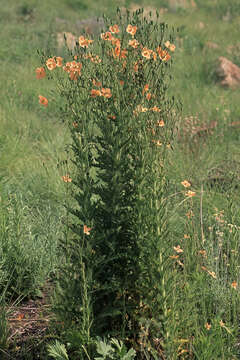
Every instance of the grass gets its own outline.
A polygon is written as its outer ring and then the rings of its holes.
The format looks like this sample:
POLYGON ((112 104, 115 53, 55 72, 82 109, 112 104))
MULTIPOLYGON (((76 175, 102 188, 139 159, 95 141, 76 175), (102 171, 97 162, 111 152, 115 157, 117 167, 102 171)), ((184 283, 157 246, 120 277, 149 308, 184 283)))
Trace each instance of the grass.
MULTIPOLYGON (((172 261, 175 272, 180 272, 184 288, 176 291, 175 301, 179 302, 178 313, 179 320, 174 323, 179 359, 219 359, 238 358, 239 350, 237 345, 239 341, 238 326, 239 285, 235 288, 230 284, 239 283, 239 187, 239 175, 240 161, 238 128, 239 116, 239 90, 223 89, 218 85, 215 71, 218 56, 224 56, 240 66, 239 37, 240 12, 238 1, 229 2, 224 0, 202 2, 196 1, 196 7, 177 7, 177 1, 142 1, 137 4, 149 8, 166 8, 160 18, 176 29, 176 49, 172 71, 173 80, 170 84, 169 95, 181 100, 183 110, 176 113, 176 139, 167 160, 169 228, 172 245, 184 248, 184 256, 171 249, 173 256, 180 256, 172 261), (189 180, 197 194, 192 200, 184 201, 182 180, 189 180), (211 48, 208 43, 215 43, 218 48, 211 48), (190 335, 194 328, 195 340, 190 335), (186 216, 192 210, 194 217, 186 216), (211 324, 211 329, 206 329, 206 324, 211 324), (184 309, 184 298, 188 306, 184 309), (219 326, 221 320, 224 326, 219 326)), ((34 70, 41 63, 36 49, 45 49, 49 55, 62 54, 62 50, 58 49, 55 35, 59 32, 67 31, 80 36, 79 20, 103 15, 115 16, 115 6, 136 6, 130 1, 116 1, 104 0, 96 7, 94 0, 46 1, 25 0, 20 6, 17 0, 2 4, 0 18, 2 31, 0 35, 1 42, 0 55, 1 70, 0 79, 1 86, 0 109, 0 199, 1 203, 0 218, 1 228, 0 287, 4 294, 0 304, 2 309, 7 309, 20 296, 26 299, 40 297, 47 281, 53 281, 63 258, 60 240, 64 238, 66 211, 61 204, 66 200, 66 187, 61 177, 69 172, 72 165, 65 147, 71 140, 67 126, 61 120, 62 99, 53 95, 54 85, 49 81, 36 80, 34 70), (38 105, 38 94, 46 95, 50 101, 47 109, 38 105)), ((7 337, 7 310, 2 310, 0 321, 0 346, 3 356, 10 356, 33 359, 36 354, 27 351, 28 345, 21 344, 21 352, 7 337)), ((47 358, 45 342, 38 352, 43 360, 47 358)), ((50 336, 57 333, 50 328, 50 336)), ((147 342, 142 333, 142 339, 147 342)))

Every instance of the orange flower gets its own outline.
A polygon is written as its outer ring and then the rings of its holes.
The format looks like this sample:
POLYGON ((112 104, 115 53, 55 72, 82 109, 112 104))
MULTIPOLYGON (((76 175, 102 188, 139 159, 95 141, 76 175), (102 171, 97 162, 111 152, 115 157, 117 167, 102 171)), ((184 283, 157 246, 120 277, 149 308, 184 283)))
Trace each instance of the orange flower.
POLYGON ((221 319, 219 323, 221 327, 225 327, 225 324, 221 319))
POLYGON ((174 259, 178 259, 179 257, 179 255, 171 255, 173 256, 169 256, 169 258, 174 259))
POLYGON ((205 324, 205 328, 209 331, 211 328, 211 324, 207 323, 205 324))
POLYGON ((183 249, 180 248, 180 245, 177 246, 172 248, 178 253, 183 253, 184 252, 183 249))
POLYGON ((57 65, 54 58, 50 58, 46 61, 46 65, 49 70, 51 70, 55 69, 57 65))
POLYGON ((89 235, 90 235, 90 231, 93 229, 86 226, 88 225, 84 225, 84 229, 83 230, 84 234, 89 235))
POLYGON ((121 59, 126 58, 127 52, 127 50, 125 49, 123 49, 120 54, 120 57, 121 59))
POLYGON ((108 118, 111 119, 115 120, 116 118, 116 116, 114 115, 108 115, 108 118))
POLYGON ((155 112, 159 112, 162 110, 156 106, 154 106, 154 107, 149 110, 151 110, 155 112))
POLYGON ((99 87, 103 86, 102 85, 102 83, 98 81, 97 82, 94 78, 93 81, 92 81, 94 86, 99 87))
POLYGON ((119 81, 119 82, 122 87, 124 85, 124 81, 122 80, 119 81))
POLYGON ((112 32, 105 32, 107 33, 103 33, 99 36, 101 36, 101 39, 105 40, 110 41, 114 38, 113 37, 111 33, 112 32))
POLYGON ((71 80, 77 80, 78 76, 81 75, 82 64, 78 62, 78 63, 75 61, 71 61, 73 62, 68 62, 67 61, 66 66, 63 67, 63 70, 69 73, 69 76, 71 80))
POLYGON ((151 51, 153 58, 154 62, 155 61, 157 60, 157 56, 156 52, 152 51, 151 51))
POLYGON ((91 95, 92 97, 101 96, 101 91, 100 90, 92 89, 91 91, 91 95))
POLYGON ((83 36, 80 36, 79 39, 79 46, 85 48, 85 47, 88 48, 89 44, 90 44, 94 41, 92 40, 87 39, 83 36))
POLYGON ((150 100, 152 96, 151 93, 147 93, 146 96, 147 100, 149 101, 150 100))
POLYGON ((138 62, 136 62, 135 61, 134 66, 133 68, 135 72, 138 72, 138 68, 139 68, 138 62))
POLYGON ((164 121, 163 120, 159 120, 157 123, 158 126, 160 127, 164 127, 165 125, 164 121))
POLYGON ((136 39, 132 39, 134 40, 129 40, 128 45, 131 46, 136 49, 138 47, 139 43, 136 39))
POLYGON ((164 45, 171 51, 174 52, 176 47, 173 43, 172 45, 168 40, 167 43, 166 41, 164 45))
POLYGON ((145 95, 143 94, 149 90, 149 84, 146 84, 143 89, 142 94, 145 95))
POLYGON ((48 106, 48 102, 47 98, 43 97, 44 96, 39 95, 39 103, 44 106, 47 107, 48 106))
POLYGON ((137 28, 136 26, 133 26, 129 24, 126 29, 126 33, 127 32, 133 36, 135 35, 137 28))
POLYGON ((189 219, 194 216, 194 214, 191 209, 190 211, 186 213, 186 215, 188 218, 189 219))
POLYGON ((73 182, 72 181, 72 180, 69 176, 69 174, 64 175, 66 176, 62 176, 63 181, 67 183, 73 182))
POLYGON ((186 188, 191 186, 191 184, 186 180, 185 180, 180 183, 186 188))
POLYGON ((162 146, 162 142, 161 144, 160 140, 152 140, 152 142, 156 144, 158 146, 162 146))
POLYGON ((107 98, 110 98, 112 96, 111 91, 109 88, 102 88, 101 91, 101 95, 107 98))
POLYGON ((61 57, 57 57, 55 58, 56 64, 57 67, 61 67, 62 65, 63 58, 61 57))
POLYGON ((205 258, 207 257, 207 255, 206 250, 200 250, 197 252, 205 258))
POLYGON ((196 192, 190 191, 190 190, 184 194, 186 195, 184 196, 190 197, 194 197, 196 194, 196 192))
POLYGON ((144 47, 142 50, 142 56, 146 58, 146 59, 150 59, 151 57, 151 50, 148 49, 144 47))
POLYGON ((201 265, 202 270, 206 271, 209 275, 215 279, 217 278, 216 273, 212 271, 209 271, 206 267, 202 266, 201 265))
POLYGON ((159 58, 163 61, 168 61, 171 57, 169 53, 165 50, 161 50, 163 49, 159 46, 157 49, 157 54, 158 52, 159 58))
POLYGON ((237 285, 238 285, 236 281, 234 281, 231 283, 231 287, 235 289, 236 290, 237 289, 237 285))
POLYGON ((114 34, 115 33, 119 33, 120 29, 119 31, 119 28, 117 24, 114 25, 109 27, 110 32, 114 34))
POLYGON ((36 75, 37 79, 40 79, 45 77, 46 75, 45 69, 42 67, 38 68, 36 70, 36 75))
POLYGON ((115 58, 116 58, 120 56, 121 51, 120 47, 116 46, 115 49, 112 49, 114 59, 115 58))
POLYGON ((77 128, 78 127, 78 123, 77 122, 73 122, 72 124, 74 128, 77 128))
POLYGON ((112 41, 111 39, 112 45, 116 45, 115 46, 120 48, 121 46, 121 44, 120 39, 112 37, 112 41))

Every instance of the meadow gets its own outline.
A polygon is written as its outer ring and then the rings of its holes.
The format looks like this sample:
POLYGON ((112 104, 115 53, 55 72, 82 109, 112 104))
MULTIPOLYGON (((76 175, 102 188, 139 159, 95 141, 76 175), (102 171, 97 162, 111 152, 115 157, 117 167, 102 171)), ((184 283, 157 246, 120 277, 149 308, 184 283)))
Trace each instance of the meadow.
POLYGON ((36 0, 12 0, 1 5, 0 86, 0 204, 0 359, 170 359, 240 359, 239 328, 240 282, 239 233, 240 229, 239 192, 240 153, 239 146, 239 89, 222 87, 217 73, 218 57, 224 56, 240 67, 240 45, 239 41, 240 7, 237 0, 207 0, 203 1, 159 0, 133 2, 102 0, 100 4, 93 0, 44 0, 40 3, 36 0), (89 47, 103 59, 112 50, 106 36, 118 36, 117 28, 111 28, 111 35, 102 36, 103 45, 87 43, 83 38, 74 51, 58 43, 58 34, 69 33, 93 40, 115 24, 119 25, 122 43, 135 38, 146 46, 142 62, 134 63, 138 44, 130 41, 131 60, 116 46, 111 59, 100 64, 97 57, 86 55, 89 47), (160 41, 164 51, 157 47, 158 62, 149 48, 160 41), (82 61, 82 69, 72 71, 70 61, 82 61), (64 59, 65 69, 55 64, 56 59, 64 59), (129 77, 130 66, 136 66, 135 76, 129 77), (93 81, 94 87, 88 100, 88 88, 93 81), (126 26, 131 23, 137 26, 135 30, 126 26))

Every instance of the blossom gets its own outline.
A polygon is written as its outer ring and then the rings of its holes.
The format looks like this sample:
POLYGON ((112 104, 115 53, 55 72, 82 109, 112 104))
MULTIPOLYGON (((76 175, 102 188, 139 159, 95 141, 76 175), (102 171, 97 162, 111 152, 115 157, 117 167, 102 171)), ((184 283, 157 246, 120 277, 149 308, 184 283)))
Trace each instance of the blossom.
POLYGON ((92 228, 88 227, 86 226, 88 225, 84 225, 83 232, 85 233, 83 234, 90 235, 90 232, 92 228))
POLYGON ((131 39, 133 40, 129 40, 128 45, 131 46, 136 49, 138 47, 139 43, 136 39, 131 39))
POLYGON ((235 289, 236 291, 237 285, 238 285, 236 281, 234 281, 231 283, 231 287, 235 289))
POLYGON ((89 44, 90 44, 94 41, 93 40, 87 39, 83 36, 80 36, 79 39, 79 46, 85 48, 85 47, 88 48, 89 44))
POLYGON ((146 58, 146 59, 150 59, 151 57, 151 50, 148 49, 144 47, 142 50, 142 56, 146 58))
POLYGON ((185 195, 185 196, 190 197, 194 197, 196 194, 196 192, 190 191, 190 190, 186 192, 185 195))
POLYGON ((145 95, 143 94, 149 90, 149 84, 146 84, 143 89, 142 94, 145 95))
POLYGON ((122 87, 124 85, 124 81, 122 80, 119 81, 119 82, 122 87))
POLYGON ((164 127, 165 125, 164 121, 162 120, 158 120, 157 125, 160 127, 164 127))
POLYGON ((69 73, 69 76, 71 80, 77 80, 78 77, 81 73, 82 65, 80 62, 73 61, 71 62, 67 62, 65 66, 64 65, 63 70, 69 73))
POLYGON ((94 86, 99 87, 103 86, 101 85, 103 84, 99 81, 96 81, 94 78, 92 81, 94 86))
POLYGON ((48 106, 48 102, 47 98, 43 97, 44 96, 39 95, 39 103, 44 106, 47 107, 48 106))
POLYGON ((175 247, 174 245, 173 249, 178 253, 183 253, 184 252, 183 249, 181 249, 180 245, 179 245, 175 247))
POLYGON ((54 58, 50 58, 46 61, 46 65, 49 70, 51 70, 55 69, 57 65, 55 60, 54 58))
POLYGON ((91 95, 92 97, 101 96, 101 91, 100 90, 92 89, 91 91, 91 95))
POLYGON ((147 100, 149 101, 150 100, 152 96, 151 93, 147 93, 146 96, 147 100))
POLYGON ((185 180, 180 183, 186 188, 191 186, 191 184, 186 180, 185 180))
POLYGON ((170 43, 170 41, 167 41, 167 43, 166 41, 164 45, 171 51, 174 52, 176 47, 175 45, 170 43))
POLYGON ((112 34, 110 33, 112 32, 105 32, 107 33, 103 33, 100 35, 102 40, 104 40, 111 41, 113 38, 112 34))
POLYGON ((112 45, 116 45, 115 46, 120 48, 121 46, 121 44, 120 39, 112 37, 112 41, 111 39, 112 45))
POLYGON ((159 112, 162 110, 156 106, 154 106, 154 107, 149 110, 151 110, 155 112, 159 112))
POLYGON ((67 175, 62 176, 63 181, 67 183, 72 182, 72 180, 69 176, 69 174, 65 174, 67 175))
POLYGON ((127 32, 133 36, 135 35, 137 28, 136 26, 131 26, 133 25, 129 24, 126 29, 126 33, 127 32))
POLYGON ((152 142, 156 144, 158 146, 162 146, 162 142, 161 144, 160 140, 152 140, 152 142))
POLYGON ((62 65, 63 58, 61 57, 57 57, 55 58, 56 64, 57 67, 61 67, 62 65))
POLYGON ((110 88, 102 88, 101 91, 101 95, 107 98, 110 98, 112 96, 110 88))
POLYGON ((209 331, 211 328, 211 324, 207 322, 205 325, 205 328, 209 331))
POLYGON ((36 75, 37 79, 40 79, 45 77, 46 75, 45 69, 42 67, 38 68, 36 70, 36 75))
POLYGON ((110 32, 113 33, 119 33, 120 29, 119 31, 119 28, 117 24, 114 25, 109 27, 110 32))
POLYGON ((161 50, 163 49, 159 46, 156 51, 157 51, 158 54, 160 59, 163 61, 168 61, 171 57, 169 53, 165 50, 161 50))
POLYGON ((73 127, 76 128, 78 127, 78 123, 76 121, 72 123, 73 127))

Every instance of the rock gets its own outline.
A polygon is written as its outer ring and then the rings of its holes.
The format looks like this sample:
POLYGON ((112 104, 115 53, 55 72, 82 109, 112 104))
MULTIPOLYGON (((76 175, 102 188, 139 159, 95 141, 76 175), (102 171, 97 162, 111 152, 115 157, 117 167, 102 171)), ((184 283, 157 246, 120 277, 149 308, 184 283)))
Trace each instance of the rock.
POLYGON ((240 68, 225 57, 219 57, 218 60, 219 64, 217 70, 217 75, 221 78, 220 85, 225 86, 223 87, 235 88, 239 86, 240 86, 240 68))
POLYGON ((66 38, 67 47, 71 50, 73 50, 76 44, 77 38, 77 37, 70 32, 60 32, 62 33, 57 33, 57 40, 58 48, 60 49, 64 47, 65 45, 65 41, 64 34, 66 38))
POLYGON ((209 41, 207 41, 205 45, 207 48, 212 49, 218 49, 219 47, 219 45, 213 42, 209 41))
POLYGON ((104 19, 103 18, 91 17, 93 18, 82 19, 84 20, 79 20, 76 22, 76 26, 79 32, 85 32, 92 35, 93 34, 95 35, 100 34, 105 27, 104 19))
POLYGON ((177 11, 175 10, 182 9, 187 9, 196 8, 196 4, 194 0, 168 0, 170 10, 177 11))

